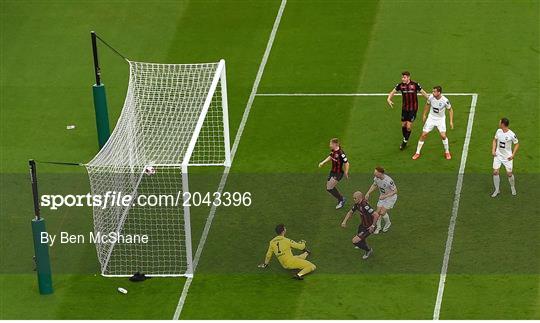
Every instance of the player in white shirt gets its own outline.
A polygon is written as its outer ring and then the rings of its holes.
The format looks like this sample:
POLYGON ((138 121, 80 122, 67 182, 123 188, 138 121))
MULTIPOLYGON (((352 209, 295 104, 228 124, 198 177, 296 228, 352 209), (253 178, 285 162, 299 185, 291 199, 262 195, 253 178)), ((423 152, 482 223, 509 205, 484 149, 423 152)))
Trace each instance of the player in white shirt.
POLYGON ((364 197, 368 200, 371 193, 378 187, 380 193, 376 211, 380 216, 377 221, 376 230, 375 228, 374 234, 379 234, 382 224, 381 218, 385 223, 382 229, 383 232, 387 232, 391 225, 390 217, 388 211, 388 210, 393 208, 397 200, 397 187, 391 177, 385 174, 385 169, 379 166, 374 169, 374 181, 364 197))
POLYGON ((519 147, 519 143, 516 134, 508 128, 509 124, 509 120, 506 118, 502 118, 499 124, 499 128, 496 133, 492 143, 493 167, 493 181, 495 190, 491 196, 496 197, 500 193, 499 188, 500 182, 499 171, 501 164, 505 166, 511 189, 512 195, 516 195, 517 193, 515 187, 515 179, 513 173, 513 161, 516 153, 519 147), (513 143, 513 149, 511 148, 513 143))
POLYGON ((430 132, 436 127, 440 134, 445 151, 445 158, 450 161, 451 155, 449 149, 448 139, 446 135, 446 110, 449 110, 450 122, 450 128, 454 129, 453 120, 453 110, 449 100, 442 94, 442 86, 434 86, 432 92, 432 93, 428 98, 423 110, 423 123, 424 121, 423 131, 418 142, 416 152, 411 159, 415 160, 420 157, 420 153, 429 132, 430 132), (426 121, 426 116, 429 110, 429 114, 426 121))

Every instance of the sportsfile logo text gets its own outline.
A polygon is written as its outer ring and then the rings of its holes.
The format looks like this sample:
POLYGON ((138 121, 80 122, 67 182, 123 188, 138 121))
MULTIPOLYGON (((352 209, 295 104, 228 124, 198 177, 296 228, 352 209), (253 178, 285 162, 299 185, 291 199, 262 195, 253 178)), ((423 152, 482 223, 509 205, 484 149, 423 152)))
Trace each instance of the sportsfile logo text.
POLYGON ((187 192, 183 193, 179 191, 175 194, 139 194, 135 196, 114 191, 108 191, 104 194, 70 194, 66 195, 54 194, 45 194, 41 196, 40 206, 52 210, 56 210, 62 207, 92 207, 102 209, 106 209, 110 207, 131 207, 135 206, 146 207, 168 207, 185 206, 189 207, 194 206, 232 206, 237 207, 242 206, 249 207, 252 202, 252 197, 251 192, 208 192, 204 193, 198 192, 187 192))

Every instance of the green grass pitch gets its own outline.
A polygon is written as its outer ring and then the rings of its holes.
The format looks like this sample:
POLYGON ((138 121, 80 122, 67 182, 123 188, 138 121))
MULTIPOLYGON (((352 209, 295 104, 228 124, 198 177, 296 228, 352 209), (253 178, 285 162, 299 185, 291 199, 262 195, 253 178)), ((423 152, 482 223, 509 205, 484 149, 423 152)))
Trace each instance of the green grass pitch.
MULTIPOLYGON (((247 208, 218 208, 180 319, 432 319, 471 100, 468 96, 449 97, 455 109, 455 129, 449 132, 453 160, 443 160, 441 142, 433 132, 424 147, 422 158, 414 163, 411 158, 422 124, 416 121, 410 146, 404 153, 398 150, 400 138, 399 109, 387 109, 384 97, 255 97, 225 190, 253 192, 253 205, 247 208), (337 211, 324 186, 328 169, 317 169, 317 164, 325 155, 330 137, 340 137, 351 162, 351 178, 338 186, 347 195, 369 188, 372 168, 381 163, 395 179, 400 190, 390 233, 369 238, 375 256, 364 262, 350 244, 358 219, 353 217, 347 229, 338 227, 345 211, 337 211), (275 226, 286 222, 291 239, 307 239, 317 271, 302 282, 295 281, 273 260, 268 270, 258 270, 275 226)), ((288 1, 257 93, 387 93, 405 68, 427 89, 440 83, 446 91, 479 93, 440 316, 444 319, 540 319, 540 135, 540 4, 536 1, 426 1, 419 0, 288 1), (522 145, 515 162, 518 197, 511 197, 505 175, 501 177, 502 196, 491 200, 491 140, 500 117, 507 116, 522 145)), ((27 159, 86 162, 98 152, 91 92, 93 77, 89 30, 95 30, 129 58, 142 61, 182 63, 226 60, 232 142, 240 123, 281 1, 58 1, 0 0, 1 82, 0 319, 172 319, 186 279, 157 278, 135 285, 123 278, 101 278, 93 244, 51 247, 55 294, 39 297, 33 265, 30 220, 33 212, 27 169, 27 159), (130 290, 126 296, 115 291, 120 285, 130 290), (68 124, 76 124, 76 130, 65 130, 68 124)), ((103 47, 100 54, 112 125, 118 118, 127 87, 128 65, 103 47)), ((41 193, 86 193, 90 189, 84 169, 39 164, 41 193)), ((51 232, 87 233, 92 228, 91 209, 73 208, 42 212, 51 232)), ((193 244, 196 248, 209 210, 199 208, 193 218, 193 244)))

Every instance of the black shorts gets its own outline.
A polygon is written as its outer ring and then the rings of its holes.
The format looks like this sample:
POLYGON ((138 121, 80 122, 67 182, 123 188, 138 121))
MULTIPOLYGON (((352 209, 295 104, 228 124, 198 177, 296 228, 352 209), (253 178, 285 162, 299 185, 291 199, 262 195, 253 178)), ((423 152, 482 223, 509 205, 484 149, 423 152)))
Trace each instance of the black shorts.
POLYGON ((404 110, 402 110, 401 120, 402 122, 406 121, 410 122, 414 122, 416 118, 417 112, 418 111, 412 110, 408 110, 410 111, 404 110))
POLYGON ((342 173, 330 172, 328 177, 327 180, 328 182, 332 177, 334 178, 338 181, 339 181, 343 178, 344 174, 345 173, 342 173))
POLYGON ((371 236, 371 232, 369 232, 369 228, 362 225, 359 225, 358 230, 357 236, 363 240, 365 240, 370 234, 371 236))

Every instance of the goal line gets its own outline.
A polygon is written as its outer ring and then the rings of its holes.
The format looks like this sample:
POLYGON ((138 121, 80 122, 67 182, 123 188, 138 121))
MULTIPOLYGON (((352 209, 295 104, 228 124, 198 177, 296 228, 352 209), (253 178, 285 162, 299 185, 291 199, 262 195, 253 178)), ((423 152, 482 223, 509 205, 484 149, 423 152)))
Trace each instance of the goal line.
MULTIPOLYGON (((230 168, 235 156, 237 150, 255 98, 274 42, 287 1, 288 0, 282 0, 276 17, 262 58, 252 87, 251 92, 238 128, 234 142, 231 148, 231 154, 230 158, 231 162, 225 169, 221 178, 217 191, 221 194, 226 184, 230 168)), ((213 204, 207 219, 199 242, 196 251, 193 261, 193 271, 195 272, 208 236, 210 228, 214 219, 217 207, 213 204)), ((173 316, 173 320, 179 320, 192 282, 195 277, 188 277, 185 282, 176 308, 173 316)))
MULTIPOLYGON (((440 274, 439 281, 433 314, 433 320, 439 320, 446 281, 447 272, 454 236, 455 227, 458 214, 465 170, 472 131, 478 95, 477 93, 444 93, 445 96, 470 96, 471 100, 465 137, 463 145, 462 153, 457 179, 449 224, 448 231, 440 274)), ((387 96, 389 93, 260 93, 256 96, 267 97, 378 97, 387 96)), ((395 95, 401 95, 399 92, 395 95)))
MULTIPOLYGON (((365 96, 387 96, 389 93, 258 93, 257 96, 276 97, 349 97, 360 96, 358 97, 365 96)), ((478 93, 444 93, 445 96, 478 96, 478 93)), ((396 93, 395 96, 400 96, 402 93, 396 93)))

